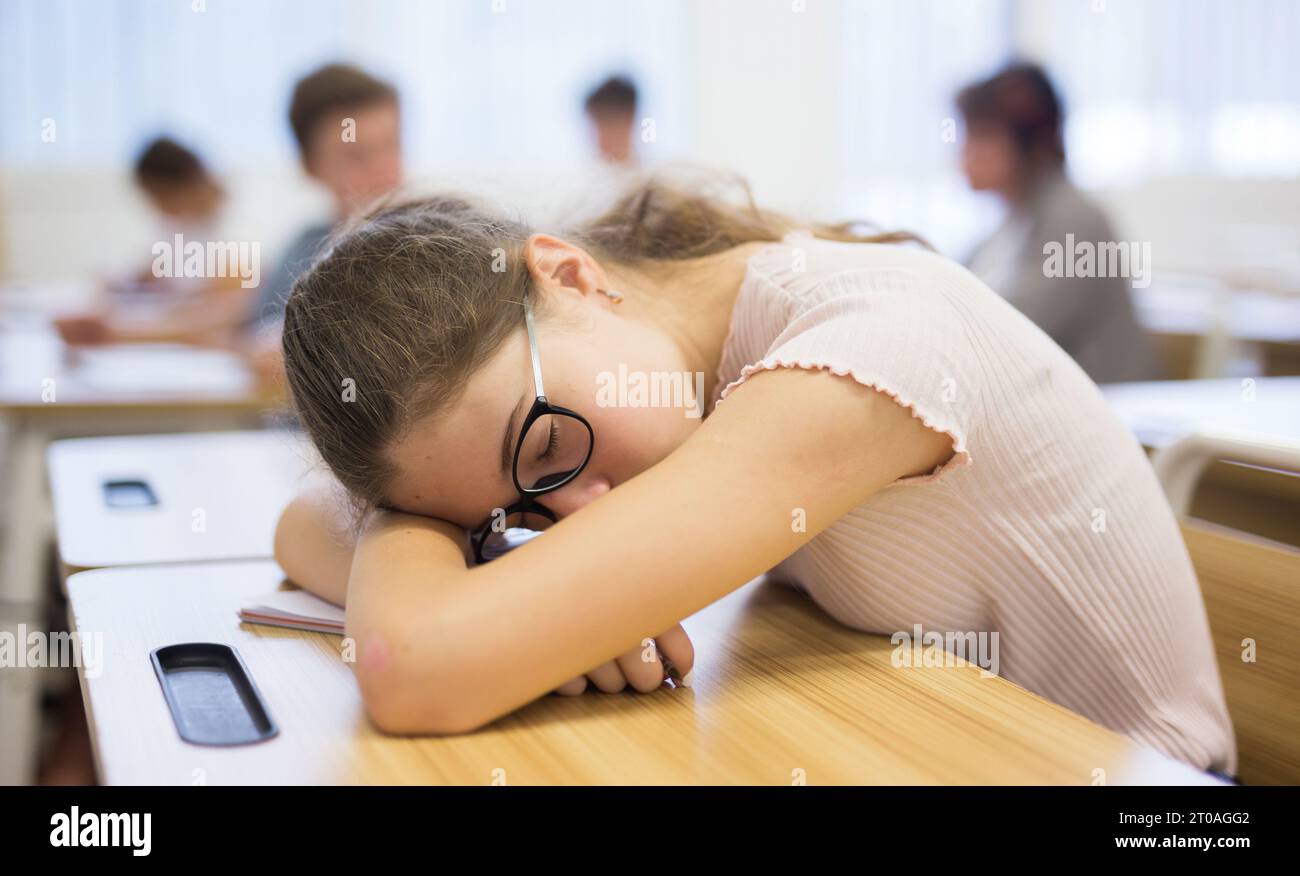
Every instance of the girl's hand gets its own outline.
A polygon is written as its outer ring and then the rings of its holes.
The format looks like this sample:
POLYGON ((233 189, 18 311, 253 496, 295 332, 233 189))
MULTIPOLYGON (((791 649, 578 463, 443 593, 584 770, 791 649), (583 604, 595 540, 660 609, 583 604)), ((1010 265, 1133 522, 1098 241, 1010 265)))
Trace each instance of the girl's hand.
POLYGON ((581 695, 587 688, 589 681, 602 691, 610 693, 620 692, 630 683, 637 691, 645 693, 658 689, 664 682, 666 675, 664 660, 671 662, 684 681, 683 685, 688 687, 694 658, 693 646, 680 624, 679 624, 651 640, 645 640, 642 647, 638 647, 563 685, 554 692, 560 695, 569 696, 581 695))
POLYGON ((57 317, 54 321, 55 328, 65 343, 71 345, 97 345, 106 344, 114 340, 114 331, 106 319, 99 315, 91 313, 73 314, 57 317))

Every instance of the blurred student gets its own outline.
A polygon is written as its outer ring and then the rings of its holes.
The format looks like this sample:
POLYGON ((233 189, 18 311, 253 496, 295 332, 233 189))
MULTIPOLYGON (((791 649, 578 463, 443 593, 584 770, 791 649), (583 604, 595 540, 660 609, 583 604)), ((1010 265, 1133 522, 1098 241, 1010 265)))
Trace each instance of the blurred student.
POLYGON ((262 326, 278 324, 295 277, 309 266, 334 228, 355 212, 400 185, 403 175, 398 91, 392 85, 348 64, 327 64, 301 79, 295 86, 289 108, 289 121, 299 152, 301 165, 309 177, 324 187, 332 199, 332 215, 301 230, 288 247, 278 266, 269 273, 250 321, 262 326))
POLYGON ((183 266, 183 247, 220 242, 219 223, 226 196, 222 185, 193 150, 165 135, 146 143, 135 162, 132 176, 155 213, 157 242, 148 263, 132 275, 106 283, 107 300, 91 311, 66 315, 56 320, 56 327, 67 343, 162 342, 223 343, 240 322, 255 292, 245 280, 253 275, 252 267, 237 260, 226 264, 220 276, 187 276, 183 266), (171 258, 159 259, 162 250, 168 250, 171 258), (178 239, 182 250, 175 252, 178 239))
POLYGON ((634 135, 636 127, 638 95, 636 85, 627 77, 616 75, 606 79, 588 94, 584 104, 584 109, 592 130, 601 159, 611 165, 633 167, 639 163, 636 152, 634 135))
POLYGON ((134 168, 136 183, 158 215, 166 220, 172 229, 204 237, 213 236, 225 201, 225 191, 196 153, 170 137, 163 136, 150 141, 140 154, 134 168))
MULTIPOLYGON (((957 104, 964 119, 963 169, 973 190, 995 192, 1010 208, 1006 221, 968 258, 968 267, 1051 336, 1098 383, 1156 379, 1161 376, 1152 340, 1139 325, 1134 311, 1130 278, 1120 271, 1106 277, 1098 261, 1079 270, 1061 270, 1051 263, 1051 254, 1073 260, 1077 245, 1121 244, 1104 212, 1072 184, 1065 175, 1061 101, 1043 69, 1031 64, 1013 64, 986 80, 971 84, 958 93, 957 104)), ((1130 274, 1135 267, 1148 272, 1151 266, 1130 264, 1130 274)))

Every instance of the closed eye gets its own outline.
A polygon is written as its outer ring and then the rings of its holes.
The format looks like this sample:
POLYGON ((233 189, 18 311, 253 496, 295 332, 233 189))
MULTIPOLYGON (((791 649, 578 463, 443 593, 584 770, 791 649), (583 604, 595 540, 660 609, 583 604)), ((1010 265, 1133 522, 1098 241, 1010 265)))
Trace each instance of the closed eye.
POLYGON ((551 458, 558 446, 558 430, 553 418, 549 426, 547 443, 543 451, 538 457, 539 460, 545 460, 551 458))

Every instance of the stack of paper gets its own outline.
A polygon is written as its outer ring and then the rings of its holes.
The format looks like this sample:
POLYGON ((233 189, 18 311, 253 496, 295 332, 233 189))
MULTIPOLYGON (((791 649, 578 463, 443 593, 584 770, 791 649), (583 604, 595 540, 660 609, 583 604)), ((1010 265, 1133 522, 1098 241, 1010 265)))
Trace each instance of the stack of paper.
POLYGON ((240 619, 245 622, 342 635, 344 631, 344 609, 303 590, 279 590, 262 596, 259 600, 244 605, 239 612, 240 619))

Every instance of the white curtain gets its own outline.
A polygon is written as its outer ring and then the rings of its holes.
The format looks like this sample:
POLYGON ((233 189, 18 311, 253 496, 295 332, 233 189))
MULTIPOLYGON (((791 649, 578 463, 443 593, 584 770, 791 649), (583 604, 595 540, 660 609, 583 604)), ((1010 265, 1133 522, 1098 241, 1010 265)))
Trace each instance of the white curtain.
POLYGON ((1086 186, 1118 186, 1156 175, 1196 175, 1279 178, 1300 175, 1300 4, 1293 0, 1082 0, 1050 4, 1025 4, 1026 16, 1042 16, 1040 49, 1063 91, 1068 113, 1067 146, 1073 173, 1086 186))
POLYGON ((610 72, 629 72, 642 87, 642 115, 655 118, 656 141, 644 145, 649 158, 671 157, 688 146, 689 90, 679 51, 687 24, 684 0, 388 0, 103 0, 2 0, 0 10, 0 155, 6 166, 123 165, 146 137, 164 130, 190 142, 224 168, 292 163, 293 147, 285 116, 293 81, 316 65, 338 59, 355 62, 395 82, 403 95, 408 162, 414 172, 488 166, 567 167, 591 156, 580 104, 587 89, 610 72))
POLYGON ((1294 178, 1300 173, 1300 3, 1293 0, 845 0, 841 71, 842 210, 886 225, 910 227, 928 235, 940 247, 959 257, 997 222, 1001 207, 968 191, 958 169, 959 142, 941 135, 941 125, 957 114, 952 101, 959 87, 1016 57, 1040 62, 1056 82, 1065 103, 1068 164, 1073 178, 1086 188, 1121 188, 1158 176, 1294 178))
POLYGON ((1014 28, 1011 0, 845 0, 843 7, 843 38, 840 51, 841 212, 889 227, 918 231, 937 247, 959 258, 996 223, 1001 208, 989 199, 970 194, 958 164, 960 136, 953 98, 964 83, 988 72, 1010 55, 1014 28))

